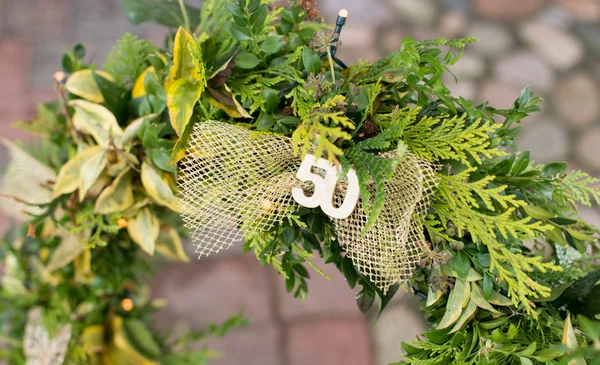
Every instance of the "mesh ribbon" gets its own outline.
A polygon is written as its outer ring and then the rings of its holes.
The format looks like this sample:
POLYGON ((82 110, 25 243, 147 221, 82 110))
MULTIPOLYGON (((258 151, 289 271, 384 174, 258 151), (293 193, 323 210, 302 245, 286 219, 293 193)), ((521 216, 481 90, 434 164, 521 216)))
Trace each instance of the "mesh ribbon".
MULTIPOLYGON (((271 230, 300 208, 291 196, 292 187, 304 187, 308 192, 311 188, 294 178, 302 161, 293 153, 292 142, 289 137, 252 131, 223 122, 209 121, 195 126, 190 138, 187 154, 183 161, 179 181, 182 203, 181 213, 186 226, 190 229, 200 257, 211 255, 229 247, 248 236, 271 230)), ((407 282, 422 254, 421 249, 425 243, 423 232, 423 223, 429 199, 437 184, 432 165, 411 154, 407 154, 399 164, 394 176, 385 186, 386 200, 381 214, 370 231, 363 233, 368 217, 359 204, 350 217, 343 219, 333 219, 337 236, 356 268, 386 293, 392 284, 407 282)), ((348 183, 340 181, 337 186, 334 201, 337 206, 342 204, 348 183)), ((374 196, 375 185, 369 187, 374 196)))

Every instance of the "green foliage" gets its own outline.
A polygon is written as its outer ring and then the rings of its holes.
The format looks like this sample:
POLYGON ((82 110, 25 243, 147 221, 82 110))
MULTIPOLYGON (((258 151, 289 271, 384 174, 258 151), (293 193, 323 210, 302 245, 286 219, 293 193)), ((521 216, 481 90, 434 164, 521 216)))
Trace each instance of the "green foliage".
POLYGON ((243 249, 254 252, 260 263, 273 266, 285 279, 286 290, 302 300, 308 295, 310 270, 327 277, 313 262, 317 256, 337 268, 357 295, 357 306, 365 313, 377 303, 380 314, 400 287, 425 299, 423 310, 432 327, 421 339, 403 344, 406 364, 504 364, 565 363, 584 359, 597 361, 600 306, 598 230, 577 217, 577 205, 600 204, 598 180, 580 171, 567 172, 566 163, 534 164, 528 152, 514 152, 515 140, 527 115, 539 110, 539 99, 526 87, 510 109, 499 109, 452 96, 441 77, 474 39, 416 41, 406 37, 399 51, 374 63, 362 62, 342 71, 331 60, 332 37, 323 31, 330 27, 307 21, 310 12, 295 2, 285 8, 263 0, 206 0, 202 12, 177 0, 123 0, 126 15, 136 23, 151 21, 180 29, 167 39, 166 51, 128 34, 114 46, 102 71, 84 63, 85 49, 79 45, 63 57, 63 69, 70 75, 56 84, 61 100, 40 106, 38 119, 16 125, 46 137, 50 146, 41 150, 47 156, 23 157, 34 168, 45 171, 50 178, 35 183, 44 199, 34 202, 19 194, 10 197, 29 212, 28 226, 10 232, 0 251, 5 269, 0 300, 0 333, 5 344, 0 355, 14 363, 25 363, 23 339, 28 314, 37 307, 43 307, 43 330, 52 333, 69 323, 73 330, 67 353, 68 362, 83 364, 127 358, 133 362, 175 364, 206 363, 216 354, 192 345, 247 322, 236 314, 222 326, 212 325, 203 331, 178 334, 152 331, 148 320, 159 303, 149 300, 144 280, 151 272, 152 255, 187 261, 182 245, 182 226, 175 184, 180 160, 186 155, 186 145, 195 124, 217 119, 262 132, 287 135, 300 158, 307 153, 323 156, 346 171, 353 167, 359 179, 361 204, 369 216, 365 231, 372 228, 386 204, 385 188, 406 155, 416 156, 436 169, 436 190, 428 206, 419 261, 410 282, 394 284, 385 295, 355 264, 336 235, 335 222, 318 209, 300 209, 272 229, 247 238, 243 249))
POLYGON ((123 36, 111 50, 103 67, 105 71, 112 75, 115 80, 116 84, 122 87, 132 87, 135 80, 149 65, 151 56, 156 50, 155 46, 145 40, 136 38, 138 37, 128 33, 123 36))

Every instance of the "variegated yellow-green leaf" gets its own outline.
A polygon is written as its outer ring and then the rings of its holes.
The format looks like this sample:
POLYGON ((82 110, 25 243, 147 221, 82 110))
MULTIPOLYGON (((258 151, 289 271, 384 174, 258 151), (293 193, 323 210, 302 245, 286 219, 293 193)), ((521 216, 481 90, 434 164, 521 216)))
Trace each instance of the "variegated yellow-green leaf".
POLYGON ((130 168, 126 168, 118 175, 111 185, 104 189, 98 198, 95 205, 95 212, 101 214, 110 214, 124 211, 134 204, 134 199, 132 183, 132 173, 130 168))
POLYGON ((111 137, 118 139, 123 135, 123 131, 119 125, 114 115, 108 109, 101 105, 78 99, 72 100, 68 103, 76 110, 73 116, 73 123, 75 128, 83 133, 91 135, 100 146, 108 147, 111 137))
POLYGON ((64 194, 71 193, 79 187, 80 173, 83 165, 91 159, 95 157, 104 155, 106 152, 105 148, 101 146, 92 146, 77 155, 66 163, 61 169, 55 184, 53 193, 53 197, 57 197, 64 194))
POLYGON ((1 174, 3 175, 0 184, 0 193, 6 197, 0 196, 0 209, 6 214, 12 218, 20 220, 28 218, 24 213, 39 214, 43 213, 43 209, 17 202, 7 197, 14 197, 32 204, 40 204, 49 203, 52 199, 52 192, 48 189, 43 187, 50 181, 55 181, 57 177, 55 171, 35 158, 12 142, 4 138, 0 138, 0 143, 8 149, 10 161, 7 167, 1 174))
POLYGON ((491 304, 499 306, 509 306, 513 305, 512 301, 510 299, 495 291, 492 291, 492 292, 488 301, 491 304))
POLYGON ((128 145, 133 139, 137 137, 139 132, 140 128, 145 120, 150 120, 148 121, 153 122, 156 118, 160 116, 160 114, 150 114, 143 117, 136 119, 129 123, 125 129, 122 137, 121 138, 121 144, 124 146, 128 145))
POLYGON ((182 27, 180 26, 174 40, 173 61, 173 65, 170 69, 170 74, 165 86, 165 90, 169 91, 172 85, 179 79, 184 78, 193 83, 205 84, 205 69, 201 60, 198 56, 201 54, 198 44, 192 35, 182 27))
POLYGON ((157 204, 167 207, 172 210, 177 211, 179 210, 179 201, 171 189, 168 183, 152 165, 149 162, 145 161, 142 163, 141 176, 142 183, 148 196, 157 204))
MULTIPOLYGON (((566 317, 564 324, 563 331, 562 344, 566 345, 568 350, 566 351, 569 353, 574 350, 576 350, 579 346, 577 340, 571 321, 571 317, 570 313, 566 317)), ((577 357, 569 361, 567 365, 586 365, 586 361, 581 357, 577 357)))
POLYGON ((443 329, 448 327, 457 321, 460 317, 463 311, 463 309, 469 301, 470 286, 469 282, 457 279, 455 285, 450 294, 447 305, 445 314, 436 328, 439 329, 443 329))
POLYGON ((471 301, 478 307, 486 310, 492 313, 497 314, 504 314, 492 307, 490 303, 484 299, 483 293, 481 289, 477 284, 471 284, 471 301))
POLYGON ((177 141, 174 147, 169 160, 169 164, 174 164, 178 162, 185 157, 187 145, 189 141, 191 133, 193 129, 193 123, 188 123, 182 134, 177 141))
POLYGON ((227 86, 225 83, 223 86, 217 89, 207 88, 208 92, 205 95, 206 100, 216 107, 226 112, 230 117, 237 118, 251 118, 250 114, 242 107, 236 99, 235 96, 227 86))
POLYGON ((144 354, 140 353, 133 345, 124 327, 124 319, 119 316, 113 316, 110 324, 112 335, 113 333, 112 340, 106 347, 102 354, 103 364, 120 365, 158 365, 158 363, 151 360, 144 354))
POLYGON ((106 151, 104 152, 93 156, 88 160, 82 164, 80 172, 79 183, 79 197, 80 201, 83 201, 88 191, 94 184, 108 163, 108 159, 106 151))
POLYGON ((463 311, 452 329, 449 333, 454 333, 460 330, 463 326, 466 323, 475 316, 477 310, 477 306, 473 301, 469 301, 469 302, 463 311))
POLYGON ((149 208, 145 208, 140 210, 134 218, 129 220, 127 228, 129 234, 133 241, 141 247, 146 252, 151 255, 154 255, 156 241, 159 234, 159 222, 149 208))
POLYGON ((114 82, 113 76, 103 71, 93 71, 89 69, 74 72, 68 79, 65 85, 65 89, 71 93, 94 103, 104 103, 104 98, 94 78, 93 73, 94 72, 106 79, 114 82))
POLYGON ((101 351, 104 347, 105 343, 105 336, 104 325, 94 325, 86 327, 83 331, 81 335, 80 340, 82 344, 85 351, 90 352, 97 352, 101 351))
POLYGON ((47 266, 47 270, 50 272, 57 270, 67 265, 77 258, 86 248, 86 242, 90 235, 90 231, 86 231, 76 234, 72 234, 70 233, 64 234, 60 243, 53 253, 47 266))
POLYGON ((179 235, 175 229, 171 227, 165 227, 161 229, 158 238, 156 242, 156 251, 172 259, 179 260, 185 262, 189 262, 189 258, 184 251, 181 239, 179 235))
POLYGON ((443 296, 443 292, 440 290, 434 289, 430 286, 428 290, 427 300, 426 303, 426 307, 428 307, 434 304, 443 296))
POLYGON ((176 132, 181 137, 187 125, 190 121, 194 110, 194 107, 202 94, 204 88, 199 84, 192 84, 189 80, 182 78, 173 83, 168 92, 167 97, 167 104, 169 111, 169 115, 172 127, 176 132))

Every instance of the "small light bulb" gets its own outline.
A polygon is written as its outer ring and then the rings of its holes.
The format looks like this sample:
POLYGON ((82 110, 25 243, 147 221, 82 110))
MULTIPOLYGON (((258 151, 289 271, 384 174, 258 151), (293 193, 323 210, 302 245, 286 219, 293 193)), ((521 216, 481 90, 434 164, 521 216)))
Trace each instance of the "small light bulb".
POLYGON ((126 299, 123 299, 121 304, 124 311, 128 312, 132 310, 134 306, 132 299, 128 298, 124 298, 126 299))
POLYGON ((348 10, 346 9, 341 9, 339 13, 337 14, 340 16, 346 18, 348 17, 348 10))

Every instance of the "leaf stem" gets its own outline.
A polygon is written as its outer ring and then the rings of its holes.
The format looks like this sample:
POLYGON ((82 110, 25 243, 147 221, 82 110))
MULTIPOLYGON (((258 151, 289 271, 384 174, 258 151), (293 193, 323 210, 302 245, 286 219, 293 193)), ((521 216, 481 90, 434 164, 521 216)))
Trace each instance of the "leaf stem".
POLYGON ((332 75, 332 82, 334 83, 336 82, 335 75, 335 71, 330 47, 328 47, 327 50, 328 61, 329 61, 331 73, 332 75))
POLYGON ((185 0, 178 0, 179 4, 182 14, 184 22, 184 27, 189 31, 191 31, 190 26, 189 16, 188 15, 184 1, 185 0))

